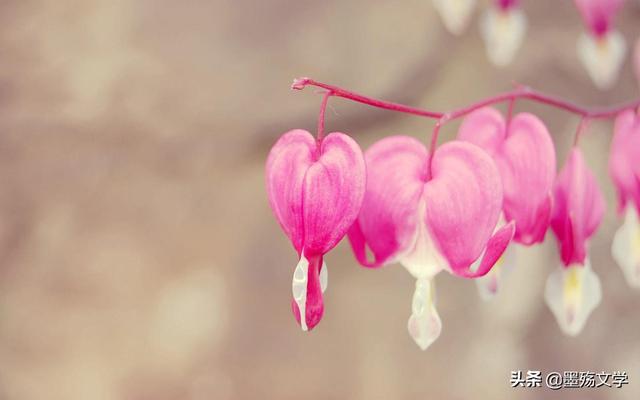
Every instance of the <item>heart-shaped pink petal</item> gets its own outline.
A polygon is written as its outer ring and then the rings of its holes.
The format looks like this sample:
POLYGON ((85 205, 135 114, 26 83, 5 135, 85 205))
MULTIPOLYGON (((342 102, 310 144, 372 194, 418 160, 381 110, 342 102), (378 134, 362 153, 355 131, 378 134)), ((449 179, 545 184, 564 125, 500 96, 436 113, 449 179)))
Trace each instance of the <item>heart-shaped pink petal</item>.
MULTIPOLYGON (((493 264, 480 273, 475 273, 468 269, 482 254, 492 236, 502 208, 502 187, 499 173, 491 157, 477 146, 461 141, 455 141, 444 144, 436 150, 432 163, 432 179, 425 184, 424 195, 426 207, 426 224, 438 248, 447 260, 451 271, 455 274, 467 277, 480 276, 487 272, 493 264)), ((496 260, 506 248, 508 241, 503 240, 506 236, 510 240, 513 233, 513 226, 497 233, 496 243, 497 247, 491 246, 490 255, 496 260)))
MULTIPOLYGON (((502 200, 502 191, 499 174, 494 163, 488 155, 478 147, 464 142, 456 142, 445 144, 436 151, 432 163, 432 178, 428 181, 426 170, 428 159, 428 152, 420 142, 410 137, 402 136, 392 136, 377 142, 366 152, 367 172, 367 187, 364 202, 358 219, 349 232, 349 237, 356 256, 362 265, 373 267, 397 261, 407 262, 406 257, 414 255, 417 240, 434 240, 437 249, 426 250, 439 253, 430 255, 436 259, 442 255, 452 273, 467 277, 481 276, 489 270, 505 249, 513 235, 514 227, 512 223, 493 234, 501 210, 502 200), (418 224, 423 224, 428 233, 423 239, 419 234, 418 224), (369 261, 366 256, 366 245, 372 251, 375 260, 369 261), (468 270, 477 259, 482 267, 475 271, 468 270), (420 204, 424 205, 424 213, 420 214, 420 204)), ((410 265, 404 265, 419 275, 426 271, 437 272, 437 267, 412 269, 410 265)))
POLYGON ((324 311, 322 292, 321 274, 324 268, 323 255, 334 247, 343 237, 357 216, 363 200, 365 185, 365 169, 364 158, 360 149, 353 139, 342 133, 332 133, 326 136, 319 146, 310 133, 302 130, 293 130, 283 135, 270 151, 266 167, 266 182, 270 205, 280 224, 300 256, 300 260, 295 270, 292 285, 292 309, 303 330, 311 330, 320 320, 324 311))
POLYGON ((480 147, 492 157, 496 157, 500 152, 506 137, 505 120, 498 110, 491 107, 484 107, 471 113, 462 120, 456 139, 472 143, 480 147))
POLYGON ((576 264, 584 265, 586 254, 587 241, 593 235, 600 224, 605 210, 605 202, 602 194, 592 173, 587 166, 581 151, 577 148, 573 148, 565 165, 558 176, 554 188, 554 208, 551 222, 551 226, 558 240, 562 260, 565 266, 576 264))
POLYGON ((617 190, 618 198, 618 208, 619 214, 623 212, 628 202, 632 202, 640 212, 640 116, 631 110, 619 114, 615 121, 614 130, 614 134, 611 145, 609 164, 609 172, 617 190))
POLYGON ((498 162, 502 179, 505 199, 503 204, 506 220, 512 220, 516 222, 516 229, 515 240, 526 245, 542 242, 550 222, 552 195, 552 190, 556 173, 556 157, 554 144, 544 123, 533 114, 523 113, 515 116, 511 122, 508 136, 502 148, 501 155, 498 162))
POLYGON ((326 136, 318 149, 314 138, 308 131, 294 130, 283 135, 273 147, 267 160, 266 173, 267 188, 270 204, 280 224, 298 252, 304 251, 309 257, 326 253, 336 245, 345 234, 357 216, 364 195, 365 181, 365 168, 364 159, 359 147, 355 141, 343 133, 332 133, 326 136))
POLYGON ((555 149, 547 128, 541 120, 532 114, 524 113, 516 115, 511 122, 507 132, 504 119, 497 110, 487 107, 476 111, 467 116, 461 125, 458 135, 459 139, 473 143, 481 147, 493 157, 500 172, 504 193, 503 210, 508 221, 516 221, 515 241, 527 245, 543 241, 550 220, 552 197, 551 192, 553 187, 556 166, 555 149))
POLYGON ((307 171, 313 162, 316 151, 316 142, 309 132, 302 130, 293 130, 284 134, 272 148, 268 157, 266 167, 266 181, 269 203, 281 227, 291 241, 296 250, 301 253, 304 239, 303 212, 303 191, 304 181, 307 171))
POLYGON ((349 238, 356 257, 362 265, 376 267, 386 263, 393 262, 398 253, 405 250, 411 243, 416 232, 418 208, 418 203, 424 187, 426 162, 428 154, 422 143, 408 136, 390 136, 379 141, 366 151, 367 177, 366 193, 358 219, 349 232, 349 238), (366 255, 366 245, 368 245, 374 257, 374 261, 368 261, 366 255))

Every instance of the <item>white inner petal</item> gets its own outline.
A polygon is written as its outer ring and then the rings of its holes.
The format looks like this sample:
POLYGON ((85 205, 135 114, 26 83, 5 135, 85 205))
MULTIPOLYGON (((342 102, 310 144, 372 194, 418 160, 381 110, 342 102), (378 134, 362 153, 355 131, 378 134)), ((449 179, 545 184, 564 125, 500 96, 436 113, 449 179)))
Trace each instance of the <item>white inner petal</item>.
POLYGON ((306 305, 307 291, 308 269, 309 262, 304 256, 304 252, 302 252, 301 258, 294 271, 292 282, 292 293, 299 310, 301 327, 303 331, 307 331, 308 329, 306 321, 306 305))
POLYGON ((452 33, 458 35, 462 34, 468 24, 470 17, 475 6, 476 0, 433 0, 434 7, 440 15, 447 30, 452 33))
POLYGON ((434 301, 434 287, 432 281, 427 279, 417 279, 416 286, 413 296, 412 303, 412 312, 408 322, 408 330, 410 335, 418 346, 423 350, 429 347, 440 335, 442 326, 440 318, 435 308, 434 301))
POLYGON ((447 268, 448 264, 445 259, 438 250, 426 226, 425 219, 426 207, 423 199, 421 200, 417 217, 417 227, 413 242, 408 251, 399 257, 399 262, 417 279, 431 279, 440 271, 447 268))
POLYGON ((626 55, 626 43, 624 38, 618 31, 612 31, 602 38, 597 38, 590 34, 584 33, 579 37, 577 46, 578 56, 585 67, 590 77, 599 89, 607 89, 612 87, 616 82, 623 62, 626 55))
POLYGON ((527 20, 523 11, 516 7, 505 10, 498 9, 495 7, 490 7, 483 15, 480 22, 480 31, 486 46, 487 54, 490 60, 494 65, 502 67, 511 63, 524 38, 527 28, 527 20))
POLYGON ((629 285, 635 288, 640 288, 640 222, 634 205, 628 205, 625 210, 625 214, 623 223, 615 233, 612 245, 612 255, 614 259, 621 268, 629 285))
POLYGON ((567 335, 574 336, 581 332, 590 314, 601 301, 601 287, 599 279, 592 270, 589 259, 587 257, 584 267, 574 264, 566 268, 561 265, 549 275, 545 289, 545 300, 555 317, 562 331, 567 335))
POLYGON ((320 283, 322 294, 326 291, 328 284, 328 271, 326 263, 323 261, 322 267, 319 276, 320 283))

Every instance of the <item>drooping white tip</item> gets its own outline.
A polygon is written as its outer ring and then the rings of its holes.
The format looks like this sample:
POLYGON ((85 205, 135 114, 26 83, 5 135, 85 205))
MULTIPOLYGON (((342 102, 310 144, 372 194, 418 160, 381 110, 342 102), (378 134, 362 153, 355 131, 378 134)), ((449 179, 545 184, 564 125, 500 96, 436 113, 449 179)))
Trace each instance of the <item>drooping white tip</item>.
POLYGON ((550 274, 545 287, 545 300, 555 317, 562 331, 567 335, 575 336, 581 332, 585 325, 588 318, 592 312, 601 301, 601 286, 599 278, 592 270, 588 257, 584 266, 575 264, 566 268, 560 266, 550 274))
POLYGON ((610 31, 605 36, 598 38, 584 32, 578 39, 577 47, 578 57, 585 67, 590 77, 597 87, 601 89, 610 89, 616 82, 627 51, 624 37, 618 31, 610 31))
POLYGON ((328 286, 328 271, 326 263, 325 263, 323 259, 323 262, 321 270, 319 276, 320 284, 321 288, 321 292, 324 294, 328 286))
POLYGON ((303 331, 308 331, 308 327, 306 321, 306 304, 307 292, 308 270, 309 263, 303 253, 294 271, 292 282, 292 295, 298 307, 300 315, 300 324, 303 331))
MULTIPOLYGON (((474 279, 480 298, 484 301, 490 301, 497 295, 504 281, 515 265, 516 253, 516 243, 511 243, 497 261, 489 272, 485 275, 474 279)), ((476 272, 484 256, 484 251, 473 264, 469 268, 472 272, 476 272)), ((494 231, 495 232, 499 230, 507 223, 503 213, 502 213, 494 231)))
POLYGON ((465 31, 476 3, 476 0, 433 0, 434 7, 439 14, 447 30, 452 34, 459 35, 465 31))
POLYGON ((442 326, 440 318, 435 308, 432 281, 425 279, 418 279, 416 282, 416 288, 414 292, 412 303, 412 313, 408 321, 408 330, 410 335, 422 350, 426 350, 440 335, 442 326))
POLYGON ((626 208, 623 223, 615 233, 612 245, 612 255, 614 259, 623 271, 625 278, 629 285, 634 288, 640 288, 640 222, 635 207, 629 204, 626 208))
MULTIPOLYGON (((308 269, 309 263, 303 253, 294 271, 292 282, 292 295, 298 307, 300 315, 300 324, 303 331, 308 331, 308 327, 306 319, 306 307, 308 276, 308 269)), ((322 267, 319 276, 321 290, 324 294, 328 285, 328 270, 325 262, 323 261, 322 267)))
POLYGON ((483 15, 480 22, 480 31, 485 43, 487 54, 490 61, 495 65, 499 67, 504 67, 511 63, 522 43, 527 29, 527 20, 523 11, 516 7, 510 8, 507 10, 502 10, 495 7, 490 7, 483 15))

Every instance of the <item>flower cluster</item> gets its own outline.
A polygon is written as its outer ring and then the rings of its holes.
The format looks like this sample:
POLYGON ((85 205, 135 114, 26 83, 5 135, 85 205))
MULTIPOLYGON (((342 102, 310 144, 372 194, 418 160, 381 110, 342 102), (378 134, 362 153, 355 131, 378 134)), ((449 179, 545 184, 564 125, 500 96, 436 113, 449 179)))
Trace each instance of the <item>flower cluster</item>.
POLYGON ((449 113, 438 113, 373 99, 306 78, 294 81, 294 90, 310 85, 326 89, 319 116, 317 139, 304 130, 293 130, 284 134, 271 149, 266 166, 266 182, 270 204, 278 221, 297 251, 299 259, 292 280, 292 310, 303 330, 310 330, 319 322, 324 312, 323 299, 328 276, 324 255, 347 235, 358 263, 370 268, 399 263, 416 279, 407 330, 420 348, 425 349, 440 335, 442 323, 436 308, 434 277, 442 271, 464 278, 477 278, 481 296, 487 299, 498 291, 505 270, 513 267, 513 258, 509 254, 514 245, 532 246, 544 241, 547 231, 552 230, 558 245, 558 268, 548 277, 544 297, 563 331, 570 335, 578 334, 601 298, 601 286, 589 260, 589 241, 600 225, 605 209, 604 198, 578 146, 578 138, 591 119, 616 117, 610 159, 610 173, 618 192, 619 202, 618 211, 625 221, 614 237, 612 251, 631 286, 640 287, 640 131, 640 100, 611 109, 589 110, 523 87, 449 113), (324 113, 330 96, 342 97, 374 106, 437 119, 429 148, 410 136, 391 136, 380 140, 363 153, 355 141, 343 133, 324 134, 324 113), (565 165, 556 173, 556 148, 542 119, 530 113, 511 114, 517 99, 527 99, 551 105, 582 116, 580 125, 565 165), (455 118, 464 118, 454 141, 437 146, 438 133, 442 125, 455 118), (509 100, 509 110, 506 117, 490 106, 509 100))
MULTIPOLYGON (((627 51, 625 39, 614 27, 614 20, 625 0, 573 0, 582 17, 587 31, 578 38, 577 47, 578 56, 593 82, 600 88, 604 89, 612 87, 618 76, 627 51)), ((511 63, 522 44, 527 28, 527 19, 517 0, 493 0, 491 5, 483 14, 480 21, 480 32, 485 44, 488 58, 494 65, 502 67, 511 63)), ((440 15, 446 28, 452 33, 458 35, 463 33, 470 20, 477 0, 433 0, 434 7, 440 15)))

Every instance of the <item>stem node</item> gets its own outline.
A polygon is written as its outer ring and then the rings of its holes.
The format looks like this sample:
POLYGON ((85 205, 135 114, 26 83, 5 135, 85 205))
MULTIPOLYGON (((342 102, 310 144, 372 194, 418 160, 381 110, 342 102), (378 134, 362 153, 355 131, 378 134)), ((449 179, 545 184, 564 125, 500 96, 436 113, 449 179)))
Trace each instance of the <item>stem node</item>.
POLYGON ((310 79, 306 77, 303 77, 299 78, 295 78, 292 83, 291 88, 293 90, 302 90, 309 84, 310 80, 310 79))

